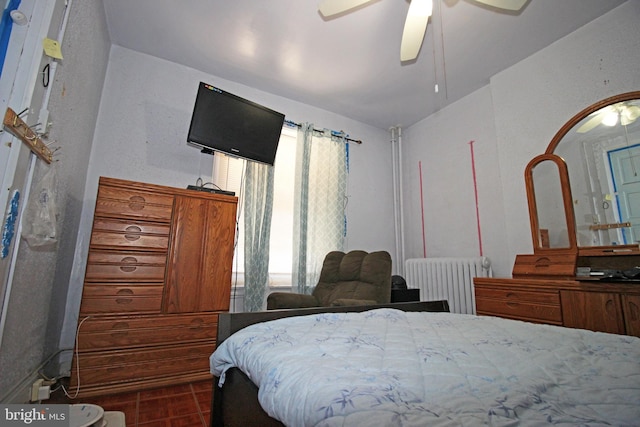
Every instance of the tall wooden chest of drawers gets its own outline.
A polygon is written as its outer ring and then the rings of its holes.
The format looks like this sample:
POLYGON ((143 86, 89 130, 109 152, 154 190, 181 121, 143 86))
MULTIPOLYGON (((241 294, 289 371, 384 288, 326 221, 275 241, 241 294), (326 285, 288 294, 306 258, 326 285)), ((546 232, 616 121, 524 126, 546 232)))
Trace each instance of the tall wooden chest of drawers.
POLYGON ((78 340, 71 375, 71 391, 81 397, 160 386, 210 378, 208 358, 215 348, 218 313, 229 309, 237 198, 228 196, 102 177, 99 185, 78 325, 78 340))

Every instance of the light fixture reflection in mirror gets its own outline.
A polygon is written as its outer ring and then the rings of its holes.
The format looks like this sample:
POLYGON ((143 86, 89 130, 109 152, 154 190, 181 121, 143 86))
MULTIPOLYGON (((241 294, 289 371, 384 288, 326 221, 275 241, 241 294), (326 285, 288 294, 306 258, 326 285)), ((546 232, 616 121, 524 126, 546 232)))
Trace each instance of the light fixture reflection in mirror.
POLYGON ((631 214, 640 207, 640 200, 636 203, 632 194, 639 190, 627 185, 637 180, 638 174, 632 171, 640 171, 640 91, 615 96, 599 102, 587 108, 572 118, 556 135, 547 148, 547 154, 556 154, 565 160, 568 169, 578 246, 605 246, 637 243, 640 238, 640 217, 636 218, 631 214))
POLYGON ((620 123, 620 125, 625 126, 632 124, 640 117, 640 100, 629 100, 606 106, 589 115, 587 120, 577 128, 576 133, 587 133, 599 125, 613 127, 620 123))

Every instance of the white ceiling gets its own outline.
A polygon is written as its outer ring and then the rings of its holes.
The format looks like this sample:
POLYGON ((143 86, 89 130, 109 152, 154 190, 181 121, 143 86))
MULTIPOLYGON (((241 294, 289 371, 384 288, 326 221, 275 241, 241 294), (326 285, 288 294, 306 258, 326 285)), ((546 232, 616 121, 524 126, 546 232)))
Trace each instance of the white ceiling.
POLYGON ((469 0, 436 0, 423 45, 417 60, 409 63, 400 63, 400 39, 409 2, 405 0, 374 0, 365 6, 332 19, 324 19, 317 11, 317 0, 191 0, 183 2, 172 0, 104 0, 110 37, 115 44, 174 62, 223 78, 337 113, 385 130, 396 125, 407 127, 447 105, 488 84, 491 76, 529 56, 621 4, 625 0, 530 0, 519 14, 505 13, 469 0))

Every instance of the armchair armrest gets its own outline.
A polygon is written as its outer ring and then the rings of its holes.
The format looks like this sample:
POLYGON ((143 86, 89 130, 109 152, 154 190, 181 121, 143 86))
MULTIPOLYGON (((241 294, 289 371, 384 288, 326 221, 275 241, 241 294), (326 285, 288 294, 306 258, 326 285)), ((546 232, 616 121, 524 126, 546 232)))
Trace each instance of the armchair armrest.
POLYGON ((318 300, 312 295, 283 292, 275 292, 268 295, 267 300, 267 310, 278 309, 303 308, 317 307, 321 305, 318 300))

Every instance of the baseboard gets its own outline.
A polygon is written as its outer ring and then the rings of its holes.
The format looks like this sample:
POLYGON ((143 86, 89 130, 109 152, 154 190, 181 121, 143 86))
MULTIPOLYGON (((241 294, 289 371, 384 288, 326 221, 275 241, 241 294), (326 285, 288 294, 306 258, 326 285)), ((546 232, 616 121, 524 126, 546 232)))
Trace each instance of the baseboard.
POLYGON ((58 378, 68 376, 71 364, 72 350, 69 349, 65 350, 60 350, 50 356, 44 361, 30 374, 21 381, 6 394, 0 398, 0 403, 7 404, 23 404, 30 403, 32 386, 35 381, 42 378, 40 374, 41 369, 46 365, 51 365, 54 361, 57 366, 53 368, 53 372, 58 372, 58 375, 52 375, 58 378))
POLYGON ((31 394, 31 390, 33 383, 41 377, 36 371, 30 375, 22 380, 17 386, 10 390, 8 394, 3 396, 0 400, 4 404, 25 404, 30 403, 31 394))

